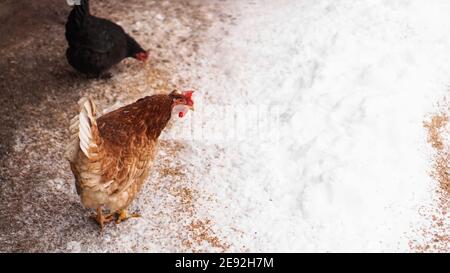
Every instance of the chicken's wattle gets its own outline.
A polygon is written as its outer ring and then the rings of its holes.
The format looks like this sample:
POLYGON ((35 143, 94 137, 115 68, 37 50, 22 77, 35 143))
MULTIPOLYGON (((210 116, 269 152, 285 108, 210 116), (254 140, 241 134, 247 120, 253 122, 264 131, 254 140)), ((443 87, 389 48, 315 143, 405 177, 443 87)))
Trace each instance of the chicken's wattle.
POLYGON ((175 105, 173 109, 174 113, 178 114, 179 119, 180 118, 183 118, 187 113, 189 111, 189 107, 185 105, 175 105))

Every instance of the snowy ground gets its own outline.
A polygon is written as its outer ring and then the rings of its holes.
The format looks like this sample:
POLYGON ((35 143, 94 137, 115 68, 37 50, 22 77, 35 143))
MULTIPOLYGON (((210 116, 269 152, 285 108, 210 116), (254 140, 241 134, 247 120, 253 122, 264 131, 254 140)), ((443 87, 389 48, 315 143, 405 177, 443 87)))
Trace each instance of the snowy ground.
POLYGON ((39 29, 54 36, 51 44, 38 33, 33 38, 19 37, 1 45, 0 68, 7 70, 0 79, 7 95, 1 105, 4 142, 1 146, 0 225, 0 251, 148 251, 152 252, 209 251, 412 251, 409 242, 425 240, 417 230, 427 224, 419 208, 434 205, 436 182, 429 176, 431 151, 423 124, 428 114, 436 110, 438 102, 447 95, 450 78, 450 3, 446 1, 357 1, 317 0, 287 1, 152 1, 136 0, 126 1, 92 1, 94 13, 113 19, 130 31, 152 51, 152 61, 146 67, 131 60, 119 65, 110 81, 86 81, 68 68, 64 58, 63 22, 68 9, 59 3, 47 11, 49 19, 39 29), (143 218, 108 227, 102 235, 79 203, 68 166, 63 157, 69 118, 76 113, 76 101, 82 95, 93 94, 101 107, 107 111, 146 95, 172 89, 196 88, 196 112, 182 121, 175 120, 162 136, 161 150, 153 173, 132 209, 140 211, 143 218))

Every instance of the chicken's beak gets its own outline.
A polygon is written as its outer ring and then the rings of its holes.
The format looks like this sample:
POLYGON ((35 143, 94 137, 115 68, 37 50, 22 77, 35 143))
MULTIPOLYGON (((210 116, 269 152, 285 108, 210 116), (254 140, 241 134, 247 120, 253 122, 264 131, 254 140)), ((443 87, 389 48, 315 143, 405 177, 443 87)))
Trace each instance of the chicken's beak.
POLYGON ((188 106, 191 111, 195 111, 194 108, 194 106, 192 105, 190 105, 188 106))

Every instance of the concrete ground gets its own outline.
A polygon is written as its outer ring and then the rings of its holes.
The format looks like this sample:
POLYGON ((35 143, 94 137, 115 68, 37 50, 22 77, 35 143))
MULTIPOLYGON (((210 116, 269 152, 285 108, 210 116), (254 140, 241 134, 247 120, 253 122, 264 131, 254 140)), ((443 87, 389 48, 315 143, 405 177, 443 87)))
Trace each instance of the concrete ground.
POLYGON ((197 214, 201 209, 200 200, 208 197, 190 181, 182 160, 173 160, 184 147, 183 142, 165 141, 161 142, 161 153, 172 157, 159 158, 150 180, 156 182, 148 184, 132 208, 143 214, 141 219, 128 221, 118 226, 111 225, 101 235, 96 224, 88 217, 91 213, 82 207, 74 189, 73 178, 63 154, 68 137, 69 120, 78 110, 77 101, 84 95, 92 95, 100 106, 116 107, 153 93, 169 91, 175 88, 197 88, 195 81, 197 76, 191 69, 198 61, 197 53, 205 33, 214 21, 227 24, 230 17, 220 11, 227 2, 211 1, 160 1, 130 0, 91 1, 92 13, 119 23, 151 52, 151 60, 146 66, 133 60, 126 60, 112 71, 113 78, 109 80, 89 80, 77 73, 67 64, 65 56, 66 44, 64 36, 64 23, 71 8, 62 0, 18 1, 7 0, 0 3, 0 128, 0 252, 123 251, 200 251, 208 250, 226 251, 230 244, 216 232, 212 222, 204 215, 197 214))

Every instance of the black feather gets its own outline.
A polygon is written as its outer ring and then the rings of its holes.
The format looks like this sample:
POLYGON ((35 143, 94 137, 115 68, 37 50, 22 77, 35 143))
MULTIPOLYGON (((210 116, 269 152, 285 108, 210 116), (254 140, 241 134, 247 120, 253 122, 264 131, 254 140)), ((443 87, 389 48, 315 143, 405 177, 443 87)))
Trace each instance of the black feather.
POLYGON ((141 46, 118 25, 106 19, 95 17, 90 14, 89 4, 89 0, 82 0, 80 5, 75 5, 69 15, 66 25, 66 39, 69 45, 66 54, 69 64, 79 71, 90 76, 98 77, 125 58, 132 57, 137 53, 144 52, 141 46))

